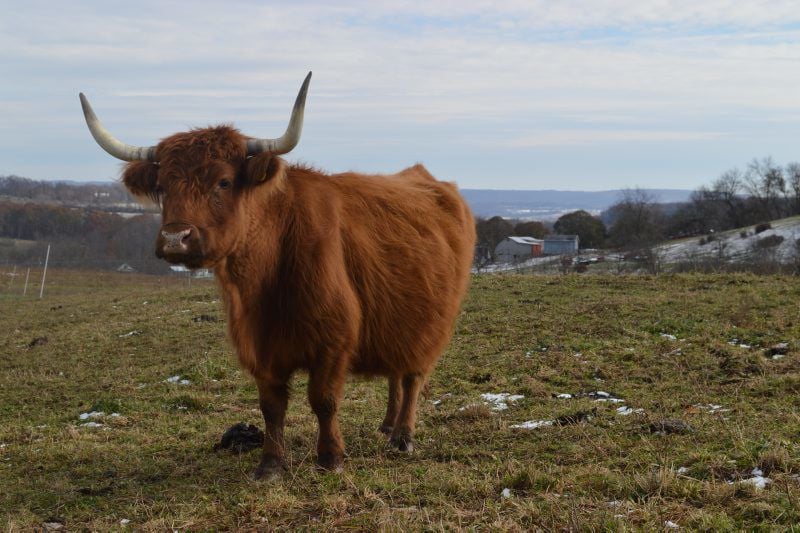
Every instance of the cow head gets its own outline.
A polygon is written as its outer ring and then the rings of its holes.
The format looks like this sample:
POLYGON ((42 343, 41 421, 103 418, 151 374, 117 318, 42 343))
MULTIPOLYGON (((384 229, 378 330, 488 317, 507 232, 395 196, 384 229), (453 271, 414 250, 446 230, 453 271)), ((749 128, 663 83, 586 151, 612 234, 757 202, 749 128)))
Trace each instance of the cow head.
POLYGON ((274 156, 286 153, 295 147, 301 136, 306 95, 311 75, 310 71, 297 96, 288 127, 283 135, 276 139, 260 139, 246 137, 233 127, 223 126, 191 130, 165 138, 155 147, 138 147, 125 144, 113 137, 100 123, 84 95, 79 95, 89 129, 98 144, 111 155, 128 162, 122 174, 123 183, 134 196, 156 202, 162 209, 162 224, 156 240, 156 255, 172 263, 181 263, 191 268, 211 267, 230 254, 248 236, 247 216, 242 207, 242 200, 252 193, 255 188, 264 186, 279 187, 283 174, 283 162, 274 156))

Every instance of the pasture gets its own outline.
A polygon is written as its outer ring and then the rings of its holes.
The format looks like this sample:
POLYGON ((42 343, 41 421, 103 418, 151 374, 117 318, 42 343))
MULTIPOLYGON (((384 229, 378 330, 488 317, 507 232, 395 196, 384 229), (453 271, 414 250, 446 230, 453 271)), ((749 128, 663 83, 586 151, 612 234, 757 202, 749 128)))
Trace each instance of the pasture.
POLYGON ((452 340, 420 401, 416 451, 409 456, 389 451, 378 429, 387 396, 385 380, 350 379, 340 415, 347 453, 344 474, 320 472, 314 466, 315 419, 306 401, 304 375, 295 376, 285 432, 291 470, 278 482, 255 482, 251 477, 259 452, 211 451, 225 429, 241 420, 262 427, 255 386, 238 368, 225 335, 225 318, 214 283, 117 274, 53 271, 42 300, 3 292, 0 304, 0 525, 11 532, 61 523, 67 530, 353 529, 501 529, 691 529, 788 528, 800 521, 800 306, 798 278, 743 275, 595 276, 476 275, 452 340), (485 393, 522 396, 503 405, 481 398, 485 393))

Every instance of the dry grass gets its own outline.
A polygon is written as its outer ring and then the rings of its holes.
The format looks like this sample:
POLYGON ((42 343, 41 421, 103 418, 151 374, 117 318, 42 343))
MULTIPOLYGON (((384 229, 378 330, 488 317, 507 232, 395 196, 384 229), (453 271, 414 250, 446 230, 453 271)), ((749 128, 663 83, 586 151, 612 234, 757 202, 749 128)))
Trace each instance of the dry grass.
POLYGON ((291 467, 284 479, 269 484, 250 480, 258 452, 236 455, 210 451, 225 429, 238 421, 261 425, 253 383, 237 368, 224 335, 224 316, 213 283, 192 283, 163 278, 53 271, 44 301, 0 293, 0 523, 7 531, 40 528, 44 522, 59 521, 69 529, 120 530, 122 518, 135 530, 299 529, 412 530, 493 529, 515 531, 563 529, 663 529, 666 520, 698 530, 789 528, 800 520, 800 455, 797 395, 800 391, 800 359, 798 355, 800 285, 795 278, 740 275, 476 277, 454 338, 428 385, 420 410, 417 451, 410 457, 391 452, 376 429, 382 417, 387 388, 382 381, 350 380, 341 414, 348 455, 344 474, 321 473, 314 468, 315 420, 305 401, 305 375, 295 378, 286 435, 291 467), (481 392, 522 394, 526 397, 497 412, 479 403, 481 392), (674 418, 692 425, 692 433, 660 435, 649 431, 650 423, 674 418), (527 431, 510 426, 531 420, 564 420, 594 410, 592 417, 527 431), (760 349, 782 341, 790 342, 790 352, 780 360, 767 359, 760 349), (93 410, 121 415, 97 419, 101 428, 82 427, 79 414, 93 410), (761 491, 745 481, 757 466, 773 481, 761 491), (587 394, 600 390, 625 402, 599 402, 587 394), (187 386, 164 382, 175 374, 191 381, 187 386), (201 314, 215 316, 219 322, 193 322, 201 314), (644 410, 621 416, 617 410, 623 406, 644 410), (47 343, 28 347, 36 337, 47 337, 47 343), (574 393, 572 400, 555 398, 560 393, 574 393))

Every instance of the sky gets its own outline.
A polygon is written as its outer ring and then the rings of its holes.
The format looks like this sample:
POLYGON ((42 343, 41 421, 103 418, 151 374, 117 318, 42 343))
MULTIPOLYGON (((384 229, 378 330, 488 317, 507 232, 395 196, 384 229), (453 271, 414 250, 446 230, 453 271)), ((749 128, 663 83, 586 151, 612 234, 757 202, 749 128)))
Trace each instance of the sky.
POLYGON ((77 95, 83 90, 106 127, 127 144, 150 145, 177 131, 230 122, 250 136, 276 137, 283 133, 297 91, 306 73, 313 70, 302 141, 287 158, 333 172, 391 173, 421 161, 437 178, 456 182, 463 188, 599 190, 632 187, 693 189, 757 157, 772 156, 778 164, 800 160, 800 10, 795 0, 678 0, 442 1, 373 0, 362 2, 162 1, 0 2, 0 175, 16 174, 36 179, 117 180, 121 164, 96 146, 85 126, 77 95))

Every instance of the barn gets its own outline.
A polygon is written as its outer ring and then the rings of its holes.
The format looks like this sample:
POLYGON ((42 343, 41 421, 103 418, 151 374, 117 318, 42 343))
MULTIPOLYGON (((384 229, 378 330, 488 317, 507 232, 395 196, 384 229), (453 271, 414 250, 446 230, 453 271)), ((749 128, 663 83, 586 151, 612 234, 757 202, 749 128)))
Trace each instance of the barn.
POLYGON ((526 260, 530 258, 542 255, 545 241, 527 236, 509 236, 498 244, 495 249, 495 260, 500 263, 515 263, 526 260))
POLYGON ((543 242, 543 255, 555 255, 574 254, 578 253, 579 247, 579 239, 578 235, 547 235, 543 242))

